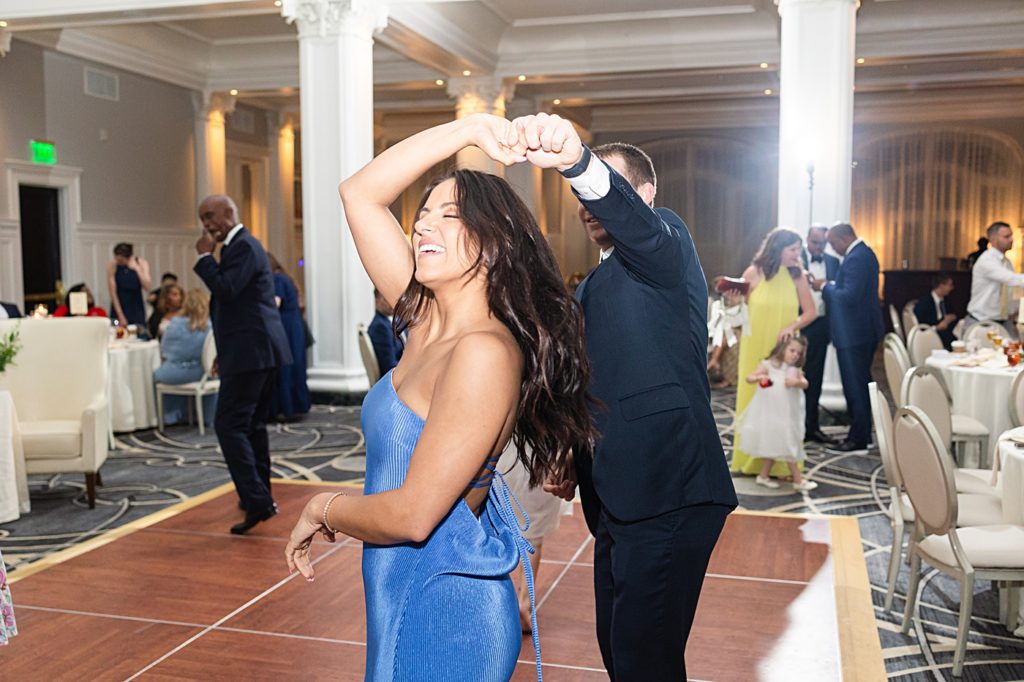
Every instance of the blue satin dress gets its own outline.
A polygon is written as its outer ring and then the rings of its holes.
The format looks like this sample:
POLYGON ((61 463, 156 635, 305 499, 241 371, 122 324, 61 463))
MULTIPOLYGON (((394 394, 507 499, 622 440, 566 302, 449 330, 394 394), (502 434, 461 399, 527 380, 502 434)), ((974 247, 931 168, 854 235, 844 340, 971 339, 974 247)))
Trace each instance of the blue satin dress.
MULTIPOLYGON (((533 602, 532 573, 527 555, 534 551, 524 539, 512 508, 514 501, 499 472, 473 484, 480 487, 492 484, 478 519, 461 498, 425 542, 390 545, 364 544, 362 563, 367 619, 367 643, 366 680, 377 682, 404 681, 506 681, 512 676, 522 643, 517 596, 509 574, 522 561, 533 602)), ((362 406, 361 421, 367 445, 365 494, 379 493, 401 487, 424 422, 398 398, 389 372, 369 391, 362 406)), ((533 627, 537 674, 541 678, 539 642, 534 608, 533 627)), ((487 463, 493 473, 496 458, 487 463)))

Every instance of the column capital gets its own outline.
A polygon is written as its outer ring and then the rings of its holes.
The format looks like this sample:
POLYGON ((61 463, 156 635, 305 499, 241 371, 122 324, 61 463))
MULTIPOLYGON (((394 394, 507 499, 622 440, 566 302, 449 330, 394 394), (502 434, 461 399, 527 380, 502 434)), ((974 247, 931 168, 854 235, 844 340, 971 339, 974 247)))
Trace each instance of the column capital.
POLYGON ((316 37, 337 37, 343 34, 353 34, 370 38, 386 28, 388 13, 387 5, 373 0, 284 0, 281 9, 281 13, 288 23, 297 23, 299 38, 316 37))
POLYGON ((492 75, 471 76, 453 77, 448 80, 447 87, 447 94, 456 100, 457 116, 461 118, 472 113, 485 112, 503 116, 505 111, 505 104, 512 99, 515 88, 514 84, 505 82, 502 78, 492 75))
POLYGON ((193 107, 198 117, 203 118, 208 118, 214 114, 218 114, 222 117, 234 111, 237 99, 236 96, 220 91, 192 92, 193 107))
POLYGON ((12 33, 6 29, 0 29, 0 58, 5 56, 11 51, 11 45, 12 33))
POLYGON ((860 9, 860 0, 773 0, 776 6, 780 15, 786 10, 790 9, 796 6, 816 6, 839 5, 853 5, 856 9, 860 9))

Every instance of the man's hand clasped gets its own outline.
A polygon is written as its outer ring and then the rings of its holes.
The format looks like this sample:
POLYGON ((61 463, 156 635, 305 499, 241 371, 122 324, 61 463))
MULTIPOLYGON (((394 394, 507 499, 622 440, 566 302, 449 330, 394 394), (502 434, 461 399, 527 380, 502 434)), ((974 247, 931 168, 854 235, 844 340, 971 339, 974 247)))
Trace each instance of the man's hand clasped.
POLYGON ((477 119, 480 125, 474 143, 492 159, 506 166, 527 161, 540 168, 568 169, 578 162, 583 153, 582 140, 571 122, 557 115, 542 113, 516 118, 512 122, 494 115, 478 114, 477 119))

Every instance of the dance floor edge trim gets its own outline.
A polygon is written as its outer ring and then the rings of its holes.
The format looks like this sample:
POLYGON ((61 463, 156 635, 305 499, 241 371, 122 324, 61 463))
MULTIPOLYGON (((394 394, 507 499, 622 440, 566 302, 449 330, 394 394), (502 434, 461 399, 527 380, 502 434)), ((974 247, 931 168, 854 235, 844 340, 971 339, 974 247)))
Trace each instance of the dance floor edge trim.
MULTIPOLYGON (((755 517, 822 519, 828 521, 830 527, 836 611, 842 673, 844 682, 864 682, 886 679, 884 662, 858 523, 855 517, 752 511, 739 508, 732 514, 755 517)), ((50 555, 19 569, 8 577, 8 582, 12 584, 94 550, 143 529, 150 527, 233 491, 233 484, 228 482, 205 492, 104 533, 96 537, 50 555)), ((362 489, 361 483, 346 482, 302 481, 274 478, 272 484, 362 489)))

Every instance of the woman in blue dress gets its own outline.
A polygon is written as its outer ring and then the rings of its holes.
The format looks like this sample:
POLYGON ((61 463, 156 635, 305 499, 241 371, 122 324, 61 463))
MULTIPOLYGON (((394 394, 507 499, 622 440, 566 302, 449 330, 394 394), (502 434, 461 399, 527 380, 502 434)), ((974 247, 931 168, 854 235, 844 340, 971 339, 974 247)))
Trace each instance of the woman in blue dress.
POLYGON ((137 325, 141 334, 147 335, 147 320, 145 310, 143 292, 148 291, 151 285, 150 267, 147 261, 134 255, 132 243, 119 243, 113 248, 114 258, 107 264, 107 277, 108 289, 111 299, 111 318, 123 327, 132 324, 137 325))
MULTIPOLYGON (((170 318, 160 342, 162 363, 154 372, 154 382, 179 385, 200 380, 203 374, 202 350, 210 329, 208 296, 201 289, 192 289, 185 295, 181 314, 170 318)), ((184 421, 191 399, 186 396, 165 395, 163 399, 165 425, 174 425, 184 421)), ((212 425, 216 402, 216 395, 208 395, 203 398, 204 424, 208 426, 212 425)))
POLYGON ((270 416, 290 420, 300 415, 308 413, 310 408, 310 397, 307 383, 306 364, 306 336, 299 304, 297 287, 273 254, 268 253, 272 271, 275 293, 282 324, 289 342, 293 363, 278 367, 276 384, 271 406, 270 416))
MULTIPOLYGON (((514 126, 501 117, 478 114, 418 133, 387 150, 340 186, 346 217, 363 264, 374 285, 395 308, 395 322, 409 329, 407 345, 399 364, 373 387, 363 403, 362 418, 367 456, 364 496, 318 494, 310 498, 291 534, 285 553, 289 567, 314 580, 309 545, 317 532, 332 542, 338 532, 363 540, 363 576, 367 614, 366 680, 509 680, 517 663, 522 637, 517 596, 509 573, 522 563, 532 590, 528 551, 514 512, 514 501, 494 463, 511 438, 533 483, 562 480, 571 465, 571 447, 592 444, 595 434, 588 410, 588 379, 581 311, 563 284, 553 253, 526 206, 503 178, 464 169, 429 186, 418 209, 410 243, 388 208, 417 177, 467 146, 476 146, 507 165, 525 157, 514 126)), ((534 612, 532 621, 539 678, 539 646, 534 612)))

